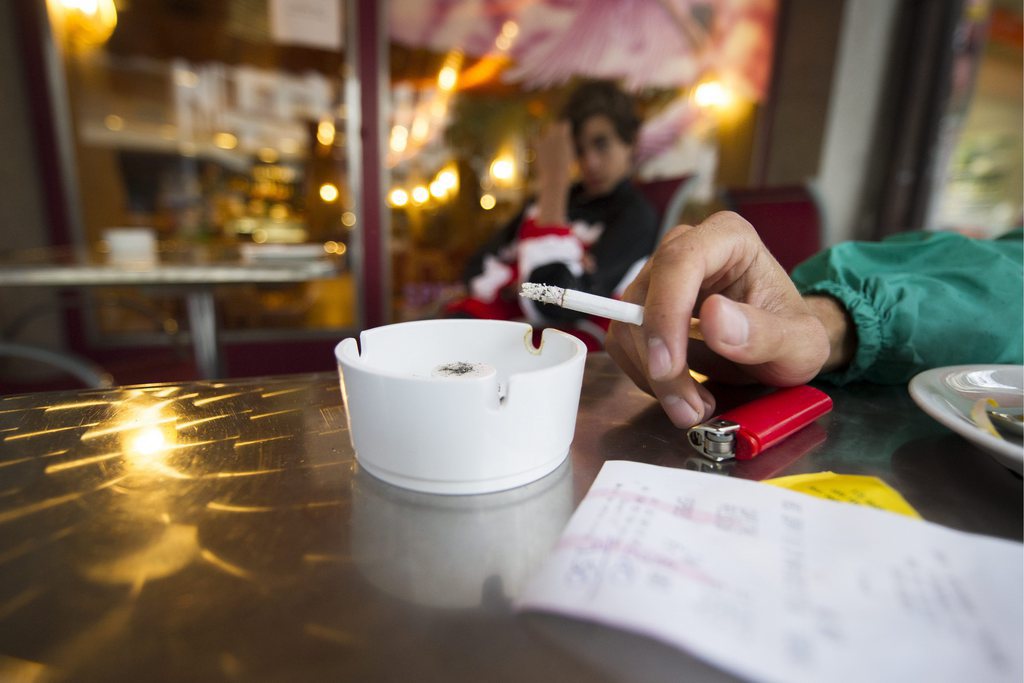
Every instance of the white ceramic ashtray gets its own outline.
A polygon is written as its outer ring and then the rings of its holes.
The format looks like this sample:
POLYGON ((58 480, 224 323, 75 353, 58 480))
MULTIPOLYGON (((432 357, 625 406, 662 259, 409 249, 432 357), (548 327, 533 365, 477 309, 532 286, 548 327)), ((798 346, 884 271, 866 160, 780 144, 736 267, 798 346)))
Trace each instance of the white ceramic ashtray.
POLYGON ((383 326, 362 332, 359 339, 345 338, 335 349, 352 442, 359 465, 370 474, 391 484, 422 492, 452 494, 476 494, 504 490, 532 482, 555 470, 567 457, 574 432, 586 354, 585 344, 571 335, 551 329, 544 330, 539 350, 532 345, 532 327, 524 323, 484 320, 430 320, 383 326))

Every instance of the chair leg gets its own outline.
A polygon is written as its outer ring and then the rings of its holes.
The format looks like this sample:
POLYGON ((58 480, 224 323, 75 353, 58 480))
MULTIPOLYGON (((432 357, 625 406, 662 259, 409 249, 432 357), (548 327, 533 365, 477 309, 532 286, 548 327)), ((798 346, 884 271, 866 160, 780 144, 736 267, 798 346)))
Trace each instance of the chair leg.
POLYGON ((101 367, 85 359, 65 353, 60 353, 37 347, 0 341, 0 355, 37 361, 56 367, 70 374, 90 388, 108 388, 114 385, 112 376, 101 367))

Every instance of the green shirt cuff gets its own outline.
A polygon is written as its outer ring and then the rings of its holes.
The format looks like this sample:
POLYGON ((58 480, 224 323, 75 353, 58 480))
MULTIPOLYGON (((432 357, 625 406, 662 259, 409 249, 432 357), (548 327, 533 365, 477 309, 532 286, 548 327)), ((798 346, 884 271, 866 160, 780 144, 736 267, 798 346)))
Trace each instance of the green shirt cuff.
POLYGON ((853 289, 845 285, 830 281, 820 281, 801 288, 801 295, 826 295, 838 300, 851 316, 857 337, 856 351, 853 360, 845 369, 820 374, 817 378, 838 385, 845 384, 862 378, 867 370, 877 361, 883 346, 881 318, 869 300, 853 289))

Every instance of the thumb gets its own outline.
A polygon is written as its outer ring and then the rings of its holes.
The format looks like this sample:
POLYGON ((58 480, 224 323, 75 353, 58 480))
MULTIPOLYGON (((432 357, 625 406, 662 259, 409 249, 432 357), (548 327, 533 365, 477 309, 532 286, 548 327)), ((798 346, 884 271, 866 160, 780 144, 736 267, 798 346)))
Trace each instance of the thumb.
POLYGON ((748 367, 750 374, 759 380, 776 385, 788 385, 806 382, 815 376, 828 356, 828 337, 820 322, 809 310, 805 312, 798 307, 791 311, 775 312, 734 301, 720 295, 713 295, 706 300, 700 311, 701 329, 706 345, 717 354, 739 365, 748 367))

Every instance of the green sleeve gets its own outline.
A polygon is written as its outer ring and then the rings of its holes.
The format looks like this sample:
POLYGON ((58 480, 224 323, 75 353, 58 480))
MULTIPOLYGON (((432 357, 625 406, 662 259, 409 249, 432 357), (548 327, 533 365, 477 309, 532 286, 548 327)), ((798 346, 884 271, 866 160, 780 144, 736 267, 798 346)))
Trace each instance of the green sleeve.
POLYGON ((1024 230, 1018 229, 996 240, 979 240, 948 232, 916 232, 900 234, 881 242, 845 242, 824 251, 799 265, 791 275, 802 294, 825 294, 839 300, 849 312, 855 324, 858 341, 856 354, 848 369, 821 377, 838 385, 858 379, 887 384, 904 383, 924 369, 961 364, 1024 364, 1024 230))

